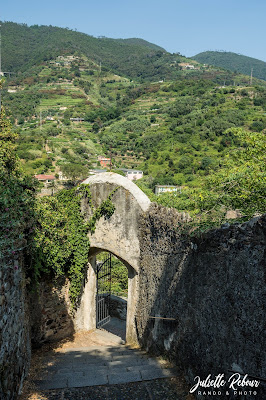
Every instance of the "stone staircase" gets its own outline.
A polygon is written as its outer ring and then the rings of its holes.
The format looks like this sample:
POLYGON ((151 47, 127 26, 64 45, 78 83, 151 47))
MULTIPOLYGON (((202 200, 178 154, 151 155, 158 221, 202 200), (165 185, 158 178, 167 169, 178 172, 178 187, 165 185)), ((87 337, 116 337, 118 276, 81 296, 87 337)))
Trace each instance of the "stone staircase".
POLYGON ((114 346, 94 346, 78 348, 69 348, 63 351, 57 352, 43 358, 42 366, 34 383, 39 390, 59 389, 70 388, 79 388, 91 386, 104 385, 124 384, 125 383, 147 381, 160 378, 166 378, 175 376, 175 369, 167 368, 165 364, 157 359, 149 357, 142 351, 138 349, 133 349, 124 345, 118 344, 114 346))

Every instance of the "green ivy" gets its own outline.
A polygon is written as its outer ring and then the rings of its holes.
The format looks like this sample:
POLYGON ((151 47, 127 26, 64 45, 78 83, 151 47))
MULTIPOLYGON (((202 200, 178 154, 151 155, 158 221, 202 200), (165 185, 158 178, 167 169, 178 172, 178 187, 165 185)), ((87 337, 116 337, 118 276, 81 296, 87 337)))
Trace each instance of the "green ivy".
MULTIPOLYGON (((91 233, 95 233, 96 224, 97 220, 98 220, 103 216, 105 216, 105 218, 110 218, 113 214, 115 210, 115 207, 111 200, 112 196, 116 192, 118 188, 115 188, 109 195, 106 200, 102 202, 100 206, 94 211, 92 216, 86 225, 88 229, 91 233)), ((93 210, 93 206, 91 206, 92 208, 93 210)))
POLYGON ((70 299, 74 307, 81 293, 82 285, 88 262, 88 256, 90 245, 88 235, 89 231, 94 233, 97 220, 102 217, 110 218, 113 213, 115 208, 111 200, 114 190, 108 197, 94 212, 90 220, 86 222, 81 209, 81 200, 86 199, 93 210, 89 185, 82 184, 76 188, 61 191, 55 196, 41 198, 37 202, 36 208, 37 222, 35 235, 33 245, 33 260, 30 275, 36 284, 39 280, 43 273, 48 273, 56 278, 63 275, 67 276, 70 281, 70 299))

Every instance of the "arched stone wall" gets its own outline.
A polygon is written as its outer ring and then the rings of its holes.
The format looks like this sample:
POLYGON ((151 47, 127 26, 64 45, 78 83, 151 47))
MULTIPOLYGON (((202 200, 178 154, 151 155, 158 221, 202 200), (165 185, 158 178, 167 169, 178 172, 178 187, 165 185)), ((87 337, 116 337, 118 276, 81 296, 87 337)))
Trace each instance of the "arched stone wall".
MULTIPOLYGON (((113 173, 104 173, 92 176, 82 183, 89 184, 92 196, 92 204, 96 209, 112 193, 112 202, 115 206, 115 210, 113 214, 109 219, 102 217, 96 224, 95 232, 89 236, 91 245, 89 257, 88 273, 79 309, 77 311, 75 322, 77 330, 85 329, 87 330, 94 329, 96 325, 96 308, 95 301, 96 293, 95 258, 96 254, 102 251, 107 251, 113 254, 121 260, 128 269, 128 293, 127 326, 126 339, 128 343, 133 343, 137 342, 135 322, 135 314, 138 297, 140 250, 139 235, 138 235, 140 215, 147 211, 151 203, 147 196, 132 182, 120 175, 113 173)), ((85 214, 89 218, 93 212, 90 205, 84 200, 82 207, 85 214)))

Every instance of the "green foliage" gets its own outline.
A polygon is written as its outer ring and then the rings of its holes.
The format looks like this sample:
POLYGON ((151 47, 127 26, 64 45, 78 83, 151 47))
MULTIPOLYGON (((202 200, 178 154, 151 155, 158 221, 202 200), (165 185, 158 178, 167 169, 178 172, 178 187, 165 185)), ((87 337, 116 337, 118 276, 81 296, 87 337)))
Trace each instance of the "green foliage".
MULTIPOLYGON (((13 133, 11 125, 7 119, 3 107, 0 116, 0 178, 1 182, 0 189, 0 259, 4 258, 10 261, 18 260, 21 256, 22 252, 26 250, 32 232, 34 216, 33 212, 34 196, 34 186, 32 180, 26 177, 20 172, 18 160, 15 154, 17 135, 13 133)), ((18 268, 17 264, 12 263, 14 268, 18 268)))
POLYGON ((83 276, 87 264, 89 247, 88 232, 84 223, 80 208, 81 195, 76 188, 68 190, 64 190, 52 197, 46 197, 39 199, 36 205, 36 212, 37 224, 34 239, 32 269, 29 274, 36 284, 43 273, 48 273, 56 278, 61 275, 65 275, 69 277, 71 283, 70 292, 70 297, 73 305, 80 294, 83 276))
POLYGON ((239 129, 234 129, 232 133, 240 140, 241 147, 233 151, 226 160, 224 166, 216 174, 212 174, 207 181, 207 188, 211 195, 208 200, 204 199, 204 204, 205 208, 209 208, 215 205, 223 205, 227 208, 237 209, 241 210, 244 215, 251 216, 257 213, 261 213, 265 212, 266 204, 266 200, 265 196, 266 190, 266 175, 265 171, 266 153, 266 149, 265 134, 253 132, 252 133, 239 129))
POLYGON ((23 124, 25 119, 30 115, 34 115, 36 112, 36 107, 40 105, 40 101, 43 96, 42 94, 34 90, 30 90, 21 92, 13 93, 9 93, 4 89, 3 94, 6 108, 9 110, 9 114, 14 118, 18 119, 18 124, 23 124))
MULTIPOLYGON (((111 272, 111 293, 119 296, 123 296, 127 297, 128 289, 128 271, 126 266, 115 256, 111 255, 111 263, 112 267, 111 272)), ((110 286, 110 281, 99 281, 101 291, 108 291, 110 286)), ((97 257, 97 261, 104 261, 106 258, 106 252, 101 252, 97 257)))
POLYGON ((118 259, 116 257, 112 257, 112 279, 111 292, 114 294, 121 296, 127 296, 128 286, 128 271, 124 264, 118 259))
POLYGON ((117 188, 116 187, 109 195, 106 200, 101 203, 101 205, 94 210, 92 206, 93 211, 93 215, 92 216, 86 224, 87 227, 92 233, 95 232, 95 228, 97 220, 98 220, 103 216, 106 218, 110 218, 113 214, 115 210, 115 207, 111 200, 112 197, 117 190, 117 188))
POLYGON ((82 179, 88 176, 88 168, 84 167, 83 165, 72 163, 66 163, 61 166, 61 169, 64 175, 68 177, 74 183, 74 185, 77 180, 78 179, 82 179))
POLYGON ((95 211, 89 222, 85 221, 84 216, 81 211, 81 200, 84 199, 90 204, 91 196, 89 186, 83 184, 76 188, 63 190, 54 196, 41 198, 36 204, 36 226, 33 245, 33 259, 28 274, 35 283, 39 281, 42 274, 46 273, 56 278, 61 275, 66 275, 70 280, 70 296, 73 307, 77 302, 81 293, 82 284, 88 261, 89 246, 88 231, 94 232, 97 220, 103 216, 109 219, 114 211, 114 206, 110 200, 112 193, 95 211))
MULTIPOLYGON (((142 169, 147 177, 147 191, 153 190, 156 184, 174 184, 182 187, 182 194, 168 197, 161 196, 159 201, 193 213, 211 212, 213 204, 219 206, 239 205, 233 195, 223 196, 223 187, 227 192, 230 185, 225 185, 217 188, 220 174, 241 167, 241 156, 237 155, 237 148, 241 146, 241 151, 248 147, 234 130, 240 128, 248 134, 259 132, 263 135, 265 131, 266 90, 264 82, 253 79, 255 86, 250 86, 250 78, 213 67, 189 71, 181 71, 178 63, 186 60, 179 55, 171 55, 153 46, 141 43, 137 40, 129 41, 117 41, 104 38, 98 39, 60 28, 19 25, 6 22, 3 27, 6 43, 10 42, 10 52, 4 49, 5 61, 16 69, 20 68, 14 59, 12 43, 18 32, 33 39, 23 44, 25 52, 16 54, 24 71, 13 78, 7 80, 8 85, 14 87, 18 85, 16 93, 3 92, 10 109, 15 111, 14 118, 19 135, 18 154, 23 160, 24 169, 31 174, 54 171, 57 166, 74 182, 86 176, 89 168, 97 166, 97 155, 111 155, 113 168, 121 167, 142 169), (64 67, 57 55, 67 56, 72 54, 76 57, 69 68, 64 67), (50 38, 49 52, 42 37, 48 34, 50 38), (134 82, 114 74, 109 70, 134 78, 134 82), (42 109, 42 127, 38 126, 38 117, 42 109), (71 122, 72 117, 83 118, 83 122, 71 122), (25 54, 32 54, 26 62, 25 54), (214 182, 209 183, 208 178, 214 177, 214 182), (53 116, 56 122, 52 122, 49 117, 53 116), (151 79, 154 83, 143 83, 151 79), (57 61, 61 62, 61 66, 56 66, 57 61), (98 68, 102 61, 102 70, 98 68), (62 111, 61 106, 68 107, 62 111)), ((104 213, 102 209, 97 209, 94 216, 95 220, 104 213)), ((249 207, 243 193, 238 196, 243 199, 244 208, 249 207)), ((236 174, 234 179, 241 181, 240 175, 236 174)), ((111 210, 111 204, 106 203, 105 207, 111 210)), ((251 164, 246 172, 252 170, 251 164)))
MULTIPOLYGON (((3 53, 4 69, 8 71, 21 71, 21 65, 25 71, 30 67, 48 60, 54 59, 60 54, 66 54, 76 52, 90 56, 94 62, 101 62, 108 69, 114 69, 120 74, 137 78, 149 79, 154 78, 158 80, 163 77, 175 75, 176 69, 170 66, 171 62, 180 58, 176 55, 172 56, 164 50, 157 46, 139 39, 128 40, 101 38, 97 38, 67 29, 59 28, 51 26, 41 26, 35 25, 30 27, 25 24, 18 24, 11 22, 1 22, 1 27, 3 39, 3 53)), ((75 77, 80 75, 78 69, 74 68, 72 72, 75 77)))
POLYGON ((209 227, 211 223, 220 223, 224 218, 227 209, 240 210, 241 214, 248 218, 252 217, 255 213, 264 213, 266 206, 265 194, 266 190, 265 156, 266 150, 265 135, 261 133, 247 132, 241 129, 230 129, 231 134, 239 141, 240 147, 232 150, 225 159, 223 165, 218 171, 214 171, 207 177, 203 181, 201 188, 184 188, 181 194, 168 193, 155 197, 153 194, 152 199, 165 206, 187 211, 196 216, 195 221, 205 224, 209 227))
POLYGON ((6 175, 16 174, 18 167, 18 161, 17 157, 15 153, 17 136, 11 128, 11 124, 6 117, 4 109, 2 107, 2 111, 0 115, 0 172, 2 176, 6 175))
POLYGON ((257 78, 266 80, 266 63, 260 60, 230 52, 222 52, 209 51, 200 53, 192 58, 203 64, 207 64, 216 66, 224 68, 228 70, 235 71, 248 75, 251 73, 251 68, 253 68, 253 76, 257 77, 257 78))

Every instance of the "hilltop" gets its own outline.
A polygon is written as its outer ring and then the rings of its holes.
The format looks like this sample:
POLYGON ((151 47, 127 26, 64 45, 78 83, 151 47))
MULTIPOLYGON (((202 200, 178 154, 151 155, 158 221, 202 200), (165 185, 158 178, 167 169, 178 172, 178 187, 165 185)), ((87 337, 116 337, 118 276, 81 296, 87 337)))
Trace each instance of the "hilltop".
POLYGON ((191 58, 203 64, 207 64, 223 68, 234 72, 238 72, 247 75, 251 75, 251 69, 253 69, 253 76, 259 79, 266 80, 266 62, 257 59, 242 55, 231 52, 206 51, 198 54, 191 58))
POLYGON ((149 42, 143 39, 139 38, 129 38, 125 39, 114 39, 122 43, 127 43, 131 44, 136 45, 147 47, 153 50, 161 51, 165 53, 166 53, 166 50, 163 48, 155 44, 149 42))
POLYGON ((172 56, 163 49, 142 39, 113 39, 102 37, 98 38, 82 33, 70 30, 66 28, 60 28, 52 26, 40 26, 36 25, 30 26, 9 22, 3 22, 1 27, 2 37, 2 67, 4 71, 21 72, 25 71, 35 65, 55 58, 59 55, 84 55, 96 63, 101 63, 107 69, 122 75, 132 78, 140 78, 148 80, 159 79, 174 77, 177 68, 173 61, 178 61, 180 57, 178 55, 172 56))

